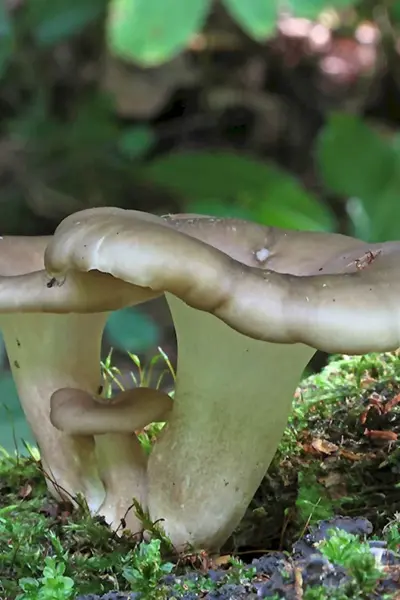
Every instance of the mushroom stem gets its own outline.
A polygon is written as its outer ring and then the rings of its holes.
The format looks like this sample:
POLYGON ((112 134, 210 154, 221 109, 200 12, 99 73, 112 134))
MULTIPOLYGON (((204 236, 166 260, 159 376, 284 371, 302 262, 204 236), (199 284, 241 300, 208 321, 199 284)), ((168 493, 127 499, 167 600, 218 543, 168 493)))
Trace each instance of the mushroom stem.
MULTIPOLYGON (((132 490, 129 497, 134 495, 144 479, 145 468, 140 447, 134 436, 100 436, 99 444, 92 435, 70 435, 55 428, 50 422, 50 399, 53 393, 60 388, 77 388, 93 395, 97 394, 102 381, 100 365, 101 340, 107 313, 83 314, 24 314, 16 313, 2 316, 0 322, 11 366, 23 410, 38 444, 44 469, 48 476, 48 487, 52 494, 58 498, 72 500, 79 494, 83 495, 92 514, 102 513, 101 508, 110 496, 110 492, 107 488, 108 483, 119 478, 123 481, 128 480, 132 490), (131 461, 128 478, 127 470, 128 458, 122 468, 120 456, 126 454, 131 461), (109 457, 99 467, 98 452, 103 457, 109 457), (113 470, 112 476, 108 471, 113 470)), ((118 514, 118 504, 113 514, 118 521, 125 513, 118 514)), ((129 487, 125 481, 124 492, 129 487)), ((111 490, 111 495, 115 495, 115 490, 111 490)), ((107 507, 107 515, 111 514, 107 507)))
POLYGON ((194 546, 218 550, 240 521, 266 472, 276 450, 286 425, 292 402, 293 395, 303 370, 316 350, 300 344, 290 345, 263 342, 249 338, 235 331, 210 314, 194 310, 175 297, 167 294, 176 330, 178 346, 178 364, 174 406, 167 425, 150 456, 148 468, 149 506, 151 519, 164 519, 163 526, 177 548, 183 548, 188 542, 194 546))
POLYGON ((50 421, 50 396, 57 388, 69 386, 80 387, 92 393, 96 393, 101 382, 100 359, 101 338, 107 314, 80 315, 76 314, 22 314, 16 313, 2 316, 0 324, 3 334, 12 372, 24 412, 40 450, 43 467, 48 476, 47 481, 49 490, 55 497, 71 500, 79 493, 84 496, 91 512, 96 512, 104 501, 105 490, 96 465, 94 438, 90 436, 70 436, 54 428, 50 421))
POLYGON ((132 507, 133 499, 137 500, 143 508, 147 509, 147 482, 146 478, 147 458, 139 441, 136 434, 110 433, 96 436, 96 453, 101 477, 105 484, 106 494, 104 501, 99 510, 100 514, 105 518, 106 522, 112 524, 115 529, 121 525, 121 520, 125 521, 124 525, 134 534, 139 533, 143 530, 143 525, 138 518, 135 511, 132 507))

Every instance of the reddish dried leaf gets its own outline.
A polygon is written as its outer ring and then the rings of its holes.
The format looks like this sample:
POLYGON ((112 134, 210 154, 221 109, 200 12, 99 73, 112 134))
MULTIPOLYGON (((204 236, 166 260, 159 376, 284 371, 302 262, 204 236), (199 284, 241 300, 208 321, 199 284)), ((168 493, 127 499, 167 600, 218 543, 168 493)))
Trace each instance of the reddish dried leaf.
POLYGON ((392 399, 388 401, 384 407, 384 413, 389 413, 394 407, 400 403, 400 394, 396 394, 392 399))
POLYGON ((371 430, 365 429, 364 434, 372 439, 380 440, 395 441, 398 439, 398 435, 395 432, 387 430, 371 430))

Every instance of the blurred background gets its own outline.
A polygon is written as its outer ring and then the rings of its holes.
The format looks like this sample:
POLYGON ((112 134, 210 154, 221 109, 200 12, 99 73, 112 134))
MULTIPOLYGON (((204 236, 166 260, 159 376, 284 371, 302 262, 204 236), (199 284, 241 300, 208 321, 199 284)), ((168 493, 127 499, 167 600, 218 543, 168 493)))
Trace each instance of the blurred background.
MULTIPOLYGON (((400 229, 400 0, 330 0, 133 0, 0 0, 0 235, 50 235, 63 217, 82 208, 111 205, 157 213, 190 212, 245 218, 267 225, 348 233, 370 241, 399 239, 400 229)), ((137 353, 146 365, 161 346, 174 364, 176 357, 174 331, 166 305, 158 300, 138 309, 119 310, 110 317, 104 337, 104 355, 113 347, 113 359, 126 379, 133 365, 125 350, 137 353)), ((0 400, 0 444, 12 451, 22 438, 31 440, 8 368, 7 358, 1 343, 0 400)), ((325 357, 317 356, 312 368, 319 368, 325 357)))

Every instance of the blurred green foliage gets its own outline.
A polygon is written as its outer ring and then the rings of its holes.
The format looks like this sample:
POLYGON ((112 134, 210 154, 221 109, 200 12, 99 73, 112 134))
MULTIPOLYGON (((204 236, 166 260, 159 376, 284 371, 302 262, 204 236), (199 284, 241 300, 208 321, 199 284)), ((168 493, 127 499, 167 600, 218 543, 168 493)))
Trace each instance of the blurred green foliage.
MULTIPOLYGON (((110 0, 107 24, 109 46, 111 50, 122 58, 132 59, 145 66, 159 64, 171 58, 184 48, 191 36, 199 31, 203 26, 212 6, 211 0, 134 0, 110 0)), ((223 0, 222 3, 235 21, 253 38, 259 41, 264 40, 275 32, 282 3, 278 0, 223 0)), ((290 0, 283 5, 297 17, 315 18, 328 5, 339 9, 356 4, 356 0, 294 0, 290 0)))
POLYGON ((400 188, 400 136, 397 134, 387 139, 366 125, 360 117, 344 114, 333 114, 328 120, 319 137, 317 144, 317 160, 320 172, 326 187, 337 194, 353 200, 349 212, 355 235, 372 242, 399 238, 400 210, 399 192, 400 188), (351 210, 355 199, 359 204, 359 211, 355 212, 351 210), (360 212, 365 217, 360 219, 360 212))
POLYGON ((156 347, 159 343, 159 331, 155 322, 142 311, 138 308, 133 309, 129 308, 125 308, 112 313, 107 321, 106 330, 110 344, 115 348, 122 351, 141 353, 145 351, 150 347, 156 347))
POLYGON ((179 193, 186 201, 186 212, 215 215, 217 210, 219 216, 235 216, 274 226, 315 230, 334 230, 336 225, 332 212, 299 184, 294 177, 272 164, 230 152, 216 151, 212 152, 188 152, 166 156, 154 161, 142 171, 152 181, 163 187, 179 193))

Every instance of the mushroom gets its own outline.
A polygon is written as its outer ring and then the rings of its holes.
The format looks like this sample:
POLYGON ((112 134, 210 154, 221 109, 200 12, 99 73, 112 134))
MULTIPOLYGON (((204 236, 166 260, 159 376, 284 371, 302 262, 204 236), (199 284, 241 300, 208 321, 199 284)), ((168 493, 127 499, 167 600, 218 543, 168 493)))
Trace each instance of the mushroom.
POLYGON ((50 420, 54 427, 71 435, 100 435, 114 433, 125 433, 130 435, 134 431, 141 430, 150 423, 160 421, 165 421, 168 413, 172 408, 172 401, 169 395, 155 389, 139 387, 121 392, 110 401, 92 395, 82 390, 70 388, 59 389, 52 394, 50 401, 50 420))
MULTIPOLYGON (((110 401, 93 395, 80 389, 62 388, 53 393, 50 400, 50 420, 54 427, 72 436, 95 436, 97 465, 99 475, 105 487, 106 495, 100 509, 100 513, 109 524, 117 524, 122 517, 132 527, 133 516, 127 518, 133 497, 145 507, 146 477, 146 459, 136 435, 132 435, 133 431, 141 430, 151 422, 165 421, 172 407, 172 401, 169 395, 158 390, 147 388, 137 388, 119 393, 110 401), (132 490, 132 483, 136 488, 132 490)), ((142 525, 134 520, 138 532, 142 530, 142 525)))
POLYGON ((45 263, 49 273, 58 279, 75 272, 101 271, 138 286, 165 293, 171 310, 178 342, 178 361, 174 405, 168 421, 150 456, 148 467, 148 504, 152 520, 163 519, 166 532, 179 549, 188 544, 213 550, 221 546, 239 522, 269 466, 286 425, 294 391, 304 368, 317 349, 350 354, 392 350, 400 346, 400 314, 397 300, 400 290, 397 268, 400 246, 397 242, 369 245, 359 240, 337 234, 282 230, 237 220, 187 215, 170 215, 160 219, 133 211, 101 208, 85 210, 61 222, 46 250, 45 263))
MULTIPOLYGON (((82 494, 92 514, 102 514, 112 524, 118 526, 134 496, 146 505, 145 469, 147 460, 134 433, 138 421, 134 418, 133 402, 126 396, 124 405, 128 407, 125 423, 112 421, 115 407, 110 406, 110 435, 94 436, 97 432, 95 426, 65 433, 54 427, 50 421, 50 398, 55 391, 64 388, 77 388, 90 394, 98 393, 102 380, 100 366, 100 347, 103 330, 109 311, 154 297, 154 293, 143 288, 139 288, 101 273, 75 273, 68 275, 62 286, 48 277, 43 268, 44 250, 51 237, 38 238, 5 237, 0 239, 0 322, 11 367, 25 415, 39 446, 41 458, 49 489, 55 497, 74 501, 82 494), (115 483, 118 479, 123 492, 122 499, 115 483)), ((166 394, 152 392, 146 414, 135 398, 143 417, 150 422, 164 412, 166 399, 170 400, 166 394)), ((129 528, 139 530, 139 523, 132 513, 127 519, 129 528)), ((141 392, 142 403, 147 393, 141 392)), ((108 406, 103 408, 105 419, 108 406)))

